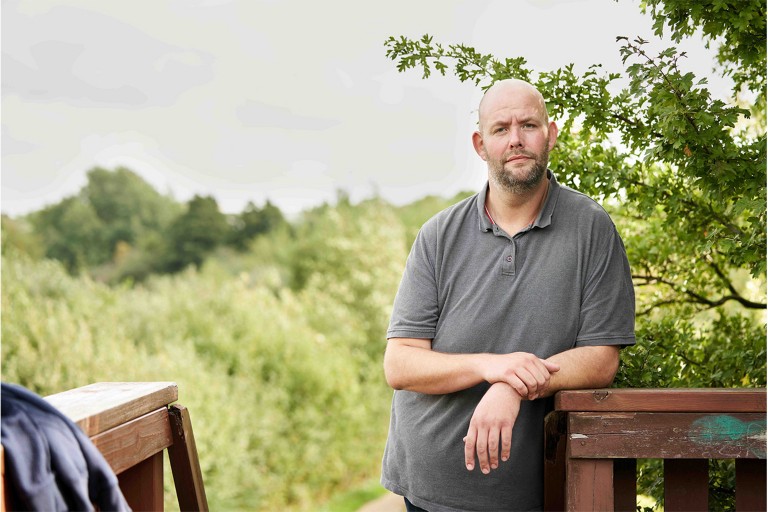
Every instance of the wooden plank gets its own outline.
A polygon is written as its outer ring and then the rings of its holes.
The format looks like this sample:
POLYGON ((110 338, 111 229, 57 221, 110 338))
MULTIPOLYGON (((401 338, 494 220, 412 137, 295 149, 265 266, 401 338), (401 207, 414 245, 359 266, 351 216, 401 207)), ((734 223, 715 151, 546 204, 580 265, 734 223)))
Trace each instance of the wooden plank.
POLYGON ((708 458, 716 459, 766 458, 766 428, 765 415, 754 413, 713 414, 693 413, 570 413, 568 421, 569 457, 582 458, 708 458))
POLYGON ((178 400, 178 386, 172 382, 100 382, 45 397, 46 400, 79 425, 87 435, 92 436, 178 400))
POLYGON ((639 388, 635 389, 601 389, 560 391, 555 396, 555 409, 563 411, 578 411, 647 412, 766 412, 766 388, 712 389, 692 389, 682 388, 672 389, 639 388))
POLYGON ((669 512, 686 511, 699 512, 708 510, 708 460, 698 459, 666 459, 664 463, 664 484, 665 488, 664 511, 669 512))
POLYGON ((754 512, 766 511, 766 460, 752 459, 738 459, 736 462, 736 496, 735 503, 737 511, 741 512, 756 511, 754 512))
POLYGON ((613 479, 614 483, 614 509, 618 512, 636 512, 637 500, 637 468, 636 459, 613 459, 613 465, 614 475, 613 479))
POLYGON ((90 438, 95 444, 117 475, 170 446, 173 441, 167 409, 163 407, 152 412, 106 431, 90 438))
POLYGON ((121 490, 129 505, 133 511, 164 511, 163 486, 163 455, 161 451, 156 454, 118 475, 118 479, 121 490))
POLYGON ((606 459, 568 459, 567 466, 566 506, 565 510, 574 512, 595 511, 602 511, 609 512, 614 510, 613 479, 613 461, 606 459))
POLYGON ((172 405, 169 410, 173 443, 168 450, 170 463, 180 509, 184 511, 208 511, 207 501, 189 411, 181 405, 172 405))

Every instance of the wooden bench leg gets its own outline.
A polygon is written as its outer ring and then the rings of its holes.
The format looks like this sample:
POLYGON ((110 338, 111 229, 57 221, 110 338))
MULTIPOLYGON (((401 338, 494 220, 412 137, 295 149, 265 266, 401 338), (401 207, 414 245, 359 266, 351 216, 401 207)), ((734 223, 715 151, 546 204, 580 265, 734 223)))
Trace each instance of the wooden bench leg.
POLYGON ((163 489, 163 452, 160 451, 117 475, 119 484, 125 498, 132 510, 136 512, 145 511, 160 511, 164 510, 163 489))
POLYGON ((175 404, 168 407, 173 439, 173 443, 168 449, 169 459, 176 491, 181 511, 209 511, 194 437, 189 412, 184 406, 175 404))

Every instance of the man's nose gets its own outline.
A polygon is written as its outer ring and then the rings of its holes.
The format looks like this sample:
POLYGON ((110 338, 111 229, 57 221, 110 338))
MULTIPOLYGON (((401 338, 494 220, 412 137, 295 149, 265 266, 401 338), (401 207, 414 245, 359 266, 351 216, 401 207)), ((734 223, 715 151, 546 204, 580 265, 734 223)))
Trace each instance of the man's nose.
POLYGON ((509 130, 509 147, 513 148, 522 147, 522 140, 520 134, 520 129, 515 127, 514 127, 509 130))

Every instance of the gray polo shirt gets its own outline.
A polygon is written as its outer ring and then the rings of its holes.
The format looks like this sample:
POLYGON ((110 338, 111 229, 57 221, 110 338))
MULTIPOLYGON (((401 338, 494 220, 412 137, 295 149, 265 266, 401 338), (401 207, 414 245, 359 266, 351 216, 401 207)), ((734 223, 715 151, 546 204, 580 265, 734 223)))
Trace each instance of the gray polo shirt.
MULTIPOLYGON (((432 350, 448 353, 506 353, 524 351, 546 358, 574 347, 596 345, 630 345, 634 343, 634 292, 623 242, 608 214, 592 199, 558 183, 549 171, 549 194, 533 227, 511 236, 491 223, 484 209, 488 184, 481 192, 437 214, 422 227, 411 250, 395 301, 387 338, 432 338, 432 350)), ((543 418, 551 408, 551 400, 524 401, 513 431, 511 459, 487 475, 464 468, 463 439, 475 407, 488 388, 488 383, 446 395, 429 395, 408 391, 394 391, 389 435, 383 460, 382 485, 430 512, 469 511, 536 510, 543 506, 543 418)))

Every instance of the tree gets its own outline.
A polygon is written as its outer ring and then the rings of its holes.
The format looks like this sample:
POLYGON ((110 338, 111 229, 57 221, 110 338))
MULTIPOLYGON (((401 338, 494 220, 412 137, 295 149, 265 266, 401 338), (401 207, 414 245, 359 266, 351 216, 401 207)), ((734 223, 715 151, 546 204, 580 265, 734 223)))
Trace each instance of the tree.
POLYGON ((229 225, 224 214, 220 212, 217 202, 214 198, 196 195, 188 203, 186 212, 180 215, 169 228, 168 237, 169 243, 167 268, 172 272, 181 270, 189 265, 193 265, 199 268, 206 256, 226 240, 228 235, 229 225))
POLYGON ((766 103, 766 3, 761 0, 712 0, 693 2, 686 0, 645 0, 640 4, 644 13, 650 11, 655 22, 654 27, 655 32, 659 37, 668 28, 674 41, 679 42, 685 37, 693 36, 700 29, 708 47, 722 38, 718 48, 717 59, 725 74, 733 78, 735 93, 745 89, 756 95, 753 114, 764 116, 766 103))
MULTIPOLYGON (((673 47, 651 56, 646 49, 648 40, 618 37, 628 85, 614 93, 620 74, 605 74, 597 64, 578 76, 572 66, 535 73, 521 56, 499 59, 461 44, 440 45, 428 34, 417 40, 391 36, 385 43, 388 57, 397 62, 398 71, 420 68, 426 80, 433 72, 453 72, 460 81, 470 81, 484 89, 499 79, 518 78, 531 82, 547 97, 550 114, 562 124, 557 146, 549 162, 561 181, 600 200, 611 213, 625 241, 638 297, 637 345, 622 352, 623 365, 616 383, 623 386, 765 386, 765 325, 750 312, 763 312, 766 307, 764 289, 766 266, 766 186, 765 79, 766 62, 765 3, 760 0, 733 2, 714 0, 694 3, 682 0, 648 0, 642 4, 653 15, 657 34, 668 28, 677 42, 701 29, 709 44, 718 44, 718 62, 734 82, 732 105, 711 97, 706 80, 682 71, 678 64, 685 55, 673 47), (744 91, 753 93, 755 100, 745 104, 744 91)), ((725 495, 733 496, 717 471, 712 476, 725 495)), ((732 506, 718 501, 717 508, 732 506)))
POLYGON ((110 252, 114 251, 118 243, 122 241, 134 246, 140 242, 141 238, 151 232, 159 233, 165 230, 173 219, 180 213, 179 205, 171 199, 160 194, 148 183, 131 170, 122 167, 112 171, 99 168, 94 168, 88 172, 88 183, 80 192, 84 199, 90 203, 105 228, 104 237, 110 252))
POLYGON ((141 266, 148 272, 157 268, 150 263, 159 259, 156 240, 162 238, 172 219, 179 215, 180 206, 173 200, 160 194, 134 172, 124 168, 111 171, 95 167, 87 174, 88 182, 77 194, 29 215, 29 220, 46 257, 61 260, 70 272, 75 273, 84 270, 95 271, 96 267, 100 279, 115 272, 116 257, 133 252, 132 260, 145 259, 141 266))
POLYGON ((79 197, 69 197, 54 205, 49 206, 31 215, 30 220, 36 232, 44 242, 46 257, 61 260, 70 273, 77 273, 89 266, 97 264, 108 259, 109 255, 104 242, 104 227, 90 203, 79 197))
POLYGON ((253 202, 249 202, 246 207, 240 214, 235 217, 235 221, 229 243, 236 248, 240 250, 247 249, 249 242, 259 235, 266 234, 280 226, 286 224, 286 220, 279 208, 267 200, 263 208, 258 208, 253 202))

